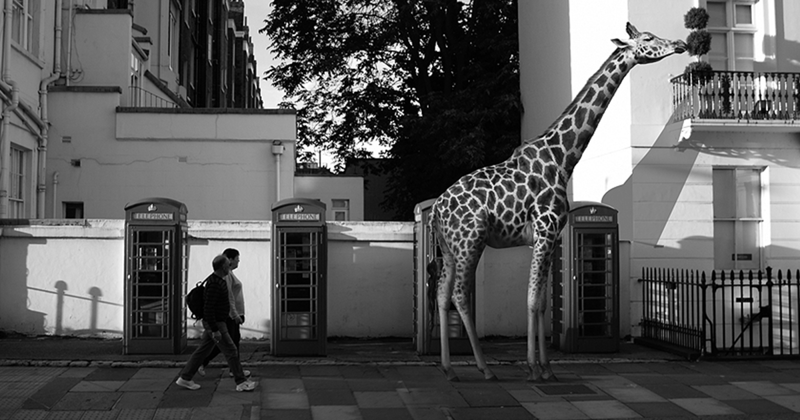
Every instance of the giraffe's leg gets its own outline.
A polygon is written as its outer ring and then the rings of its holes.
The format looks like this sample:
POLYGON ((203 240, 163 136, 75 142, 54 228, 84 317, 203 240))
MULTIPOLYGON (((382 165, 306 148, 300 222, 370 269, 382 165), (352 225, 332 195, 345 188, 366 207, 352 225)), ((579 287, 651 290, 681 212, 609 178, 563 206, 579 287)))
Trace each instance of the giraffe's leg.
POLYGON ((558 380, 553 372, 548 359, 544 332, 545 330, 544 324, 545 318, 546 300, 542 299, 543 302, 538 313, 538 327, 539 331, 538 338, 539 344, 540 362, 542 370, 541 375, 541 379, 545 381, 556 381, 558 380))
MULTIPOLYGON (((533 253, 529 278, 527 302, 528 318, 528 338, 527 361, 529 368, 528 381, 535 381, 555 379, 547 357, 545 339, 545 317, 547 285, 548 275, 552 253, 552 248, 555 241, 546 235, 539 235, 533 245, 533 253), (539 361, 536 357, 536 343, 537 337, 539 342, 539 361)), ((553 237, 558 236, 554 232, 553 237)))
POLYGON ((454 264, 452 256, 444 255, 443 262, 442 276, 437 291, 437 298, 440 329, 441 362, 443 371, 449 381, 457 381, 458 379, 453 370, 451 365, 449 345, 449 338, 447 325, 448 323, 448 311, 450 306, 452 293, 454 274, 454 264))
POLYGON ((471 345, 478 369, 483 373, 486 380, 497 380, 497 378, 488 366, 477 336, 475 321, 472 316, 471 309, 471 296, 472 284, 474 284, 474 267, 465 270, 465 272, 458 270, 453 296, 453 300, 464 324, 471 345), (461 281, 465 279, 468 281, 461 281))

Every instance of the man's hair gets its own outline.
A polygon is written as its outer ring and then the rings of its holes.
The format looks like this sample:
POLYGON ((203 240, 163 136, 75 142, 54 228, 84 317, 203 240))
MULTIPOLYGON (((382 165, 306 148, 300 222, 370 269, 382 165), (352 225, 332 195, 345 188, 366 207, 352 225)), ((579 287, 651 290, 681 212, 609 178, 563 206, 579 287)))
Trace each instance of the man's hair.
POLYGON ((232 260, 236 258, 236 257, 240 255, 240 252, 236 249, 232 248, 228 248, 223 251, 223 255, 227 257, 228 259, 232 260))
POLYGON ((213 259, 212 264, 214 271, 216 271, 222 268, 225 261, 228 261, 228 256, 227 258, 224 254, 220 254, 213 259))

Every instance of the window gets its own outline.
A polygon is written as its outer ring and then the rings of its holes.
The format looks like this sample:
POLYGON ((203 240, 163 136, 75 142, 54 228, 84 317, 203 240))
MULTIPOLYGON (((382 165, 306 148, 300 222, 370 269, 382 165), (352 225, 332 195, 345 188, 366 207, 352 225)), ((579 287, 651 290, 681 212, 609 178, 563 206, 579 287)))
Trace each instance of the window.
POLYGON ((760 234, 763 221, 762 214, 762 169, 746 168, 714 168, 712 178, 713 188, 714 230, 715 269, 761 269, 761 245, 760 234))
POLYGON ((754 9, 754 2, 746 0, 708 0, 706 8, 709 14, 708 31, 712 36, 711 49, 708 55, 709 61, 713 69, 720 70, 753 71, 753 65, 755 53, 755 34, 757 30, 754 9))
POLYGON ((25 218, 25 186, 26 180, 25 176, 26 166, 26 156, 25 151, 16 147, 12 146, 11 151, 10 172, 9 213, 8 217, 13 218, 25 218))
POLYGON ((345 221, 349 220, 349 200, 345 199, 332 199, 332 207, 334 219, 336 221, 345 221))
POLYGON ((143 92, 141 88, 142 72, 142 65, 141 61, 136 53, 132 52, 131 54, 130 81, 131 106, 140 106, 142 103, 142 98, 143 92))
POLYGON ((69 219, 84 219, 84 202, 63 202, 64 214, 64 218, 69 219))
POLYGON ((176 68, 175 63, 177 59, 177 54, 175 54, 177 39, 175 35, 177 30, 177 15, 175 11, 171 5, 169 13, 169 16, 167 36, 167 53, 169 64, 169 68, 172 69, 176 68))
POLYGON ((38 26, 39 4, 40 0, 13 0, 12 5, 12 40, 21 48, 35 55, 38 54, 38 26))

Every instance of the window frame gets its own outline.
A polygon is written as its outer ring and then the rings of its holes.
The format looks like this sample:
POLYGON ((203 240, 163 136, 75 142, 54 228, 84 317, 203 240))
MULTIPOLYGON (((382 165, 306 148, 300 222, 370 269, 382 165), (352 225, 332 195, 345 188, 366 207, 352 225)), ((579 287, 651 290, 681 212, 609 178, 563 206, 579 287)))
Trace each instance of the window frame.
POLYGON ((767 168, 759 166, 726 166, 722 165, 712 167, 712 192, 713 222, 714 264, 715 268, 724 270, 761 269, 764 263, 764 246, 766 239, 767 220, 769 215, 768 208, 765 204, 769 202, 767 182, 768 176, 767 168), (745 194, 740 194, 738 190, 739 185, 738 181, 739 173, 744 171, 757 173, 758 179, 757 185, 759 189, 758 202, 751 208, 757 208, 758 215, 738 214, 742 204, 747 204, 741 200, 753 199, 745 194), (713 191, 718 185, 714 182, 717 178, 715 171, 733 171, 732 191, 713 191), (726 215, 718 216, 718 206, 722 204, 718 202, 717 197, 724 197, 729 199, 734 208, 732 216, 726 215), (748 231, 743 228, 744 224, 757 224, 753 236, 755 240, 755 244, 743 244, 740 237, 748 231), (717 242, 729 239, 733 241, 733 254, 729 258, 728 253, 722 253, 717 242), (723 238, 718 225, 733 223, 732 238, 723 238), (739 259, 740 251, 749 248, 756 250, 750 260, 744 259, 739 259))
POLYGON ((714 48, 709 52, 707 60, 717 62, 724 61, 726 64, 726 69, 714 69, 716 70, 739 71, 753 71, 756 53, 756 35, 758 31, 757 16, 755 5, 756 1, 750 0, 706 0, 706 9, 709 10, 709 4, 724 4, 725 10, 725 26, 711 26, 711 20, 706 29, 713 36, 725 36, 726 54, 715 54, 714 48), (752 57, 737 57, 736 52, 736 35, 750 35, 752 40, 752 57), (736 22, 736 9, 740 6, 746 6, 750 8, 751 23, 747 24, 740 24, 736 22), (750 69, 738 68, 743 66, 741 65, 737 66, 737 62, 749 61, 750 69))
POLYGON ((27 151, 24 149, 13 144, 10 146, 9 179, 9 190, 8 195, 9 207, 8 214, 10 218, 25 218, 26 210, 26 198, 27 180, 26 173, 28 165, 27 162, 27 151))
POLYGON ((11 43, 20 49, 38 57, 38 42, 39 24, 40 0, 12 0, 11 37, 11 43))
POLYGON ((331 199, 331 208, 333 216, 334 221, 350 221, 350 199, 331 199), (343 219, 337 218, 337 215, 343 215, 343 219), (344 204, 342 205, 336 205, 338 204, 344 204))

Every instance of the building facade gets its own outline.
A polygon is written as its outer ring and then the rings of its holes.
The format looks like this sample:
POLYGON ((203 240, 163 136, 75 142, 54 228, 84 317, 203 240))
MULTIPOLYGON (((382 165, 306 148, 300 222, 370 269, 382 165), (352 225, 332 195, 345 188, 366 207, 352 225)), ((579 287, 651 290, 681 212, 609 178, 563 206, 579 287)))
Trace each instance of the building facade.
POLYGON ((683 16, 692 7, 704 7, 710 15, 707 30, 712 34, 711 53, 699 59, 710 62, 714 72, 701 76, 683 74, 686 65, 697 58, 684 55, 671 57, 655 64, 635 67, 623 82, 575 172, 570 191, 572 200, 600 201, 619 209, 621 282, 620 291, 622 333, 637 335, 642 312, 639 278, 643 267, 681 268, 703 270, 795 269, 800 255, 800 147, 800 65, 798 58, 800 4, 790 0, 682 0, 666 2, 654 0, 572 0, 555 2, 520 2, 521 88, 525 111, 522 130, 524 138, 534 137, 547 128, 614 48, 608 39, 625 37, 625 22, 668 39, 687 39, 683 16))
POLYGON ((295 115, 293 110, 262 109, 257 66, 242 1, 182 0, 131 1, 119 0, 4 0, 1 97, 3 104, 0 174, 0 218, 122 218, 125 203, 149 196, 166 196, 186 203, 193 219, 269 219, 272 202, 294 195, 295 115))

